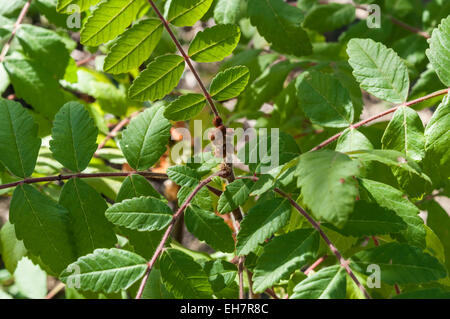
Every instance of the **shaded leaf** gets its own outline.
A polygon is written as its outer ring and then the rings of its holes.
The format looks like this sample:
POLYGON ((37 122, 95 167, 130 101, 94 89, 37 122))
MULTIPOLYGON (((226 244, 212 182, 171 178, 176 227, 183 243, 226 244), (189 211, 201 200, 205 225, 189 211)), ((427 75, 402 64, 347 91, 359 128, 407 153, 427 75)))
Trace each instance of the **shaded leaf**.
POLYGON ((303 27, 322 33, 335 30, 339 28, 352 22, 355 18, 355 8, 353 5, 347 4, 329 3, 331 4, 320 5, 313 7, 308 13, 305 17, 303 23, 303 27))
POLYGON ((157 198, 162 199, 162 195, 159 194, 150 183, 146 178, 138 174, 134 174, 127 177, 123 182, 120 189, 115 202, 121 202, 126 199, 131 199, 136 197, 147 196, 151 196, 157 198))
POLYGON ((220 197, 218 203, 218 207, 217 209, 220 214, 224 214, 232 211, 244 204, 250 194, 253 183, 250 179, 238 179, 227 185, 225 190, 220 197))

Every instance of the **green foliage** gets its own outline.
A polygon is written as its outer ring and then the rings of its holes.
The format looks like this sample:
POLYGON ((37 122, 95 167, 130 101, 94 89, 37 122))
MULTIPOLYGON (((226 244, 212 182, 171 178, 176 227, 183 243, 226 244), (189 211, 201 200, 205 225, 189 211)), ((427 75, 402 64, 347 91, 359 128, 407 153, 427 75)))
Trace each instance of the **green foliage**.
POLYGON ((139 75, 133 83, 129 90, 129 96, 133 99, 141 101, 149 100, 153 101, 162 98, 173 90, 177 85, 184 70, 184 60, 181 56, 169 54, 167 55, 158 57, 147 66, 146 70, 139 75))
POLYGON ((81 172, 87 167, 93 155, 97 149, 96 143, 98 130, 88 112, 81 104, 74 102, 69 102, 61 108, 55 117, 52 132, 52 139, 50 142, 50 148, 53 154, 53 157, 67 168, 74 172, 81 172))
POLYGON ((21 177, 29 177, 33 172, 35 167, 39 149, 41 145, 41 141, 37 136, 38 128, 29 113, 16 102, 4 100, 0 100, 0 124, 2 128, 0 132, 0 161, 15 175, 21 177))
POLYGON ((357 163, 344 154, 327 150, 301 154, 295 173, 298 178, 297 183, 302 189, 303 200, 308 207, 310 207, 314 215, 321 220, 327 221, 339 227, 344 225, 353 211, 355 201, 358 194, 358 185, 356 179, 360 173, 359 168, 357 163), (327 197, 328 201, 320 200, 327 197))
POLYGON ((322 269, 299 283, 294 289, 294 294, 289 298, 294 299, 344 299, 346 295, 346 276, 344 268, 337 265, 322 269))
POLYGON ((450 86, 450 71, 449 73, 450 65, 449 57, 450 53, 450 41, 448 35, 450 32, 450 16, 441 21, 441 24, 435 29, 433 31, 431 39, 429 39, 430 48, 426 52, 429 59, 440 79, 447 87, 450 86))
POLYGON ((383 100, 395 103, 402 103, 407 100, 409 87, 409 79, 407 67, 397 54, 391 49, 389 49, 385 46, 370 39, 352 39, 348 44, 347 52, 349 56, 349 63, 353 69, 353 74, 364 90, 383 100))
POLYGON ((163 108, 158 108, 155 106, 149 109, 148 109, 131 121, 128 127, 124 132, 120 144, 122 151, 130 166, 138 170, 143 169, 147 169, 158 161, 159 157, 166 151, 166 144, 170 136, 170 123, 163 115, 163 108))
POLYGON ((146 260, 138 255, 128 251, 114 248, 109 249, 97 249, 93 253, 80 258, 74 263, 70 265, 65 271, 61 273, 60 278, 64 283, 75 285, 79 282, 80 290, 98 292, 103 291, 107 293, 117 292, 122 289, 126 289, 143 276, 147 268, 146 260))
POLYGON ((196 36, 193 40, 189 48, 188 55, 194 60, 198 62, 213 62, 220 61, 231 54, 240 40, 240 30, 237 26, 229 24, 224 25, 217 25, 200 32, 196 36))
POLYGON ((237 298, 252 291, 263 299, 276 293, 278 298, 367 298, 366 289, 373 298, 449 298, 450 249, 448 199, 450 192, 450 136, 449 103, 450 7, 446 0, 433 0, 363 1, 343 4, 277 0, 37 0, 24 7, 26 0, 0 0, 0 41, 3 55, 0 64, 0 189, 3 210, 11 196, 8 221, 0 220, 0 298, 44 298, 48 293, 47 282, 61 280, 67 285, 57 298, 237 298), (356 9, 367 4, 380 4, 382 29, 370 28, 356 9), (371 265, 380 266, 381 289, 370 289, 371 265), (225 145, 233 152, 225 157, 237 161, 228 166, 219 154, 225 145), (80 8, 81 14, 73 14, 74 4, 80 8), (227 134, 222 141, 218 132, 227 134))

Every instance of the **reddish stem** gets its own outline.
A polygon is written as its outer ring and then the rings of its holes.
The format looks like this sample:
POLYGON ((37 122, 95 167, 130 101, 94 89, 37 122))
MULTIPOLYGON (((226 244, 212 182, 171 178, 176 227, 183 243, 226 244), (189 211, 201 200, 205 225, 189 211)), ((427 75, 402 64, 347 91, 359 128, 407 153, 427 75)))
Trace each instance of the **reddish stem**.
POLYGON ((274 191, 284 197, 288 199, 291 204, 299 213, 305 217, 308 221, 319 233, 329 247, 332 252, 334 253, 342 267, 344 268, 350 277, 355 283, 367 299, 371 299, 371 298, 364 286, 358 280, 349 266, 349 261, 344 259, 340 253, 327 236, 316 221, 288 195, 281 190, 275 187, 274 191))
POLYGON ((11 44, 16 34, 19 27, 23 21, 29 9, 31 4, 31 0, 28 0, 25 4, 21 11, 17 20, 14 25, 11 35, 7 42, 4 46, 0 54, 0 64, 4 60, 11 46, 11 44))
POLYGON ((73 178, 82 178, 80 179, 89 178, 94 178, 117 177, 126 177, 130 175, 135 174, 141 175, 147 178, 156 179, 167 179, 167 175, 165 174, 143 171, 134 171, 130 172, 110 172, 94 173, 88 174, 80 173, 64 175, 51 176, 36 178, 29 178, 21 180, 16 182, 0 185, 0 189, 5 189, 17 186, 21 184, 30 184, 43 182, 47 182, 67 180, 73 178))
POLYGON ((192 192, 188 197, 183 204, 173 216, 171 222, 165 232, 155 252, 150 260, 147 265, 147 270, 141 284, 135 299, 139 299, 141 298, 147 281, 151 271, 158 258, 162 252, 167 241, 173 229, 176 222, 193 199, 196 194, 204 187, 211 182, 214 177, 219 176, 224 176, 224 171, 219 171, 218 173, 214 174, 202 181, 200 183, 192 192))
MULTIPOLYGON (((428 95, 409 102, 404 103, 371 117, 367 119, 350 126, 350 128, 356 129, 384 116, 394 112, 400 108, 404 106, 408 107, 422 102, 429 99, 442 95, 449 93, 449 88, 437 91, 428 95)), ((331 143, 335 141, 342 135, 344 131, 343 131, 329 138, 323 142, 310 150, 315 151, 321 149, 331 143)))

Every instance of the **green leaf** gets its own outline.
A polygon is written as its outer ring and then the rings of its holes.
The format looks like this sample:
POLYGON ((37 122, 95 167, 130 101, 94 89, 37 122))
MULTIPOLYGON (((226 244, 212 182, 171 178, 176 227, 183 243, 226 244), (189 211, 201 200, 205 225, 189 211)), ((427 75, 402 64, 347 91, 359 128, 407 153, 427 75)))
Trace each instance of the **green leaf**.
POLYGON ((205 97, 201 94, 195 94, 191 93, 189 94, 183 95, 178 98, 169 104, 164 111, 164 115, 167 119, 175 121, 185 121, 195 117, 204 108, 206 101, 205 97))
POLYGON ((57 5, 57 11, 67 13, 73 13, 73 10, 69 10, 70 5, 77 5, 80 9, 81 12, 85 11, 91 7, 99 2, 99 0, 58 0, 57 5))
POLYGON ((402 153, 407 157, 419 162, 422 160, 425 154, 425 145, 424 128, 421 120, 417 112, 406 106, 401 106, 394 114, 386 129, 382 138, 382 143, 383 149, 389 149, 396 150, 402 153))
POLYGON ((142 113, 132 120, 122 135, 122 139, 120 142, 120 147, 130 166, 137 170, 145 170, 155 164, 166 151, 166 146, 169 140, 171 124, 163 115, 164 108, 153 106, 142 113))
POLYGON ((294 289, 294 294, 289 299, 344 299, 346 296, 346 273, 344 268, 339 265, 336 265, 324 268, 299 283, 294 289))
POLYGON ((327 221, 338 227, 343 226, 353 211, 356 198, 358 195, 358 184, 355 178, 359 175, 360 171, 357 162, 353 161, 345 154, 327 150, 312 152, 301 155, 295 174, 298 178, 297 184, 302 190, 303 201, 309 207, 316 218, 327 221))
POLYGON ((377 204, 367 202, 363 200, 358 200, 355 204, 354 212, 350 216, 347 222, 342 229, 331 227, 331 229, 343 234, 358 237, 372 235, 379 235, 398 232, 406 229, 407 226, 405 222, 391 210, 382 207, 377 204))
POLYGON ((241 33, 239 27, 235 25, 228 24, 224 25, 218 25, 208 28, 203 31, 198 32, 189 47, 188 54, 194 61, 201 62, 215 62, 220 61, 231 54, 239 42, 241 33))
MULTIPOLYGON (((232 288, 234 285, 237 289, 235 281, 238 270, 237 272, 237 266, 221 259, 217 259, 206 262, 203 267, 209 278, 208 279, 216 296, 221 299, 220 295, 228 288, 232 288)), ((233 299, 237 299, 237 294, 231 294, 233 299)))
POLYGON ((114 246, 117 240, 111 224, 107 221, 104 214, 108 206, 103 198, 90 186, 78 178, 73 178, 66 183, 62 189, 59 200, 59 204, 67 209, 70 220, 70 229, 75 247, 76 256, 83 256, 94 251, 97 248, 108 248, 114 246))
POLYGON ((45 272, 38 266, 34 264, 29 258, 25 257, 20 260, 14 273, 14 283, 19 291, 19 293, 27 298, 34 299, 44 299, 47 294, 47 276, 45 272))
POLYGON ((444 248, 445 258, 445 264, 448 272, 450 272, 450 218, 447 212, 435 201, 429 201, 425 207, 428 213, 427 218, 427 224, 438 237, 440 240, 444 248))
POLYGON ((96 6, 90 17, 86 21, 81 31, 81 42, 83 45, 96 46, 113 39, 124 31, 134 20, 139 12, 147 3, 145 0, 104 0, 96 6))
POLYGON ((450 143, 450 96, 447 95, 434 113, 425 130, 425 137, 426 161, 425 165, 431 168, 431 170, 435 172, 434 174, 445 180, 450 176, 450 151, 449 147, 450 143))
POLYGON ((212 290, 211 285, 208 280, 208 277, 201 267, 192 257, 181 251, 176 249, 166 249, 163 253, 160 260, 160 269, 163 282, 167 288, 176 298, 183 299, 208 299, 212 297, 212 290))
POLYGON ((241 11, 243 6, 241 0, 218 0, 214 10, 214 18, 217 24, 237 24, 240 16, 242 12, 241 11))
POLYGON ((363 134, 356 129, 351 127, 346 129, 339 138, 337 142, 336 148, 335 150, 343 153, 356 151, 361 150, 371 150, 374 148, 372 144, 368 138, 363 134))
POLYGON ((348 127, 354 121, 354 107, 348 90, 343 87, 338 80, 330 75, 316 71, 309 71, 297 79, 296 85, 299 102, 308 118, 314 123, 326 127, 348 127))
POLYGON ((40 62, 32 60, 15 53, 14 57, 8 56, 4 62, 4 66, 8 74, 17 96, 33 106, 33 109, 38 112, 46 119, 51 121, 61 106, 67 102, 63 92, 58 81, 51 72, 44 68, 40 62))
MULTIPOLYGON (((419 209, 407 199, 403 193, 391 186, 379 182, 366 179, 360 179, 360 185, 367 193, 365 200, 376 203, 380 206, 393 211, 407 224, 406 230, 400 232, 402 239, 413 245, 423 248, 425 248, 425 238, 426 234, 423 221, 419 214, 419 209)), ((361 195, 365 196, 363 191, 361 195)))
POLYGON ((313 7, 308 13, 305 18, 303 22, 303 27, 309 29, 322 33, 335 30, 346 25, 351 23, 355 18, 355 8, 352 4, 347 4, 329 3, 331 4, 320 5, 313 7))
POLYGON ((18 240, 16 237, 14 226, 8 221, 0 228, 0 253, 1 257, 6 269, 13 275, 18 263, 23 257, 27 255, 27 251, 22 241, 18 240))
POLYGON ((81 172, 88 166, 91 159, 97 148, 96 139, 97 141, 98 130, 85 107, 77 102, 69 102, 62 107, 55 117, 53 124, 52 135, 52 139, 50 142, 50 149, 53 153, 53 157, 67 168, 74 172, 81 172))
POLYGON ((16 187, 11 201, 10 212, 10 221, 15 227, 17 239, 22 240, 27 250, 34 255, 39 257, 46 266, 55 274, 59 274, 70 263, 76 258, 74 252, 71 236, 69 230, 69 216, 67 210, 61 206, 48 196, 44 195, 28 184, 24 184, 16 187))
POLYGON ((428 40, 430 47, 426 52, 427 56, 440 79, 445 86, 450 87, 450 15, 448 17, 442 20, 440 25, 435 29, 433 31, 431 39, 428 40))
POLYGON ((395 169, 400 169, 412 175, 420 176, 423 180, 429 181, 429 177, 424 174, 421 169, 419 165, 412 160, 413 159, 405 158, 404 154, 394 150, 366 150, 362 151, 357 151, 349 153, 350 158, 358 159, 363 165, 366 162, 376 161, 395 169))
POLYGON ((101 292, 110 293, 117 292, 123 289, 127 289, 144 275, 147 269, 147 263, 145 259, 138 255, 129 251, 113 248, 109 249, 97 249, 91 254, 80 258, 75 262, 67 267, 67 269, 60 275, 60 279, 67 285, 81 284, 79 290, 86 291, 101 292))
POLYGON ((136 197, 147 196, 151 196, 157 198, 162 199, 162 197, 154 188, 146 178, 138 174, 134 174, 127 177, 122 184, 116 199, 116 202, 121 202, 126 199, 131 199, 136 197))
POLYGON ((217 74, 213 79, 211 83, 210 89, 210 93, 213 99, 220 101, 228 100, 239 96, 246 87, 250 78, 250 73, 248 68, 244 66, 238 66, 229 68, 217 74))
POLYGON ((240 230, 237 236, 236 254, 241 256, 246 255, 253 251, 268 238, 281 228, 288 222, 291 212, 291 207, 289 203, 286 199, 278 198, 259 201, 250 209, 248 213, 242 221, 240 230))
POLYGON ((211 212, 192 205, 190 205, 186 210, 184 219, 188 231, 200 240, 204 241, 215 250, 230 253, 234 251, 234 242, 231 230, 222 218, 211 212))
POLYGON ((406 65, 396 53, 392 49, 388 49, 385 45, 376 42, 370 39, 353 39, 348 42, 347 52, 349 56, 349 63, 353 69, 353 74, 364 90, 377 97, 383 100, 394 103, 402 103, 407 100, 410 82, 406 65))
POLYGON ((163 98, 173 90, 177 86, 182 75, 185 67, 184 59, 180 56, 171 54, 160 56, 150 63, 147 67, 134 81, 129 90, 129 95, 132 100, 144 101, 148 100, 153 101, 163 98))
POLYGON ((198 185, 200 182, 200 177, 196 171, 186 166, 179 165, 177 166, 173 166, 169 168, 168 167, 167 173, 168 177, 176 183, 181 186, 185 186, 189 187, 198 185))
POLYGON ((117 225, 136 230, 143 231, 163 230, 172 220, 172 210, 162 201, 153 197, 138 197, 140 198, 127 199, 120 203, 117 203, 107 209, 105 215, 108 220, 117 225))
POLYGON ((248 198, 250 193, 253 182, 249 179, 238 179, 227 185, 225 190, 219 198, 218 205, 217 209, 220 214, 228 213, 236 209, 241 205, 243 205, 248 198))
POLYGON ((168 21, 172 24, 178 27, 192 26, 206 14, 212 4, 213 0, 168 0, 166 3, 165 12, 165 16, 168 21))
MULTIPOLYGON (((204 210, 212 211, 213 209, 213 204, 210 191, 206 188, 204 187, 195 195, 191 202, 191 204, 192 204, 201 208, 204 210)), ((181 206, 186 200, 193 191, 194 191, 195 187, 194 186, 190 187, 184 186, 179 189, 177 196, 178 198, 178 205, 181 206)))
POLYGON ((252 24, 256 27, 258 31, 271 45, 273 49, 281 53, 290 54, 298 56, 305 56, 312 53, 312 47, 306 31, 301 28, 301 24, 303 20, 303 15, 301 10, 286 3, 282 0, 248 0, 248 15, 252 24))
POLYGON ((395 296, 393 296, 393 299, 410 299, 408 300, 417 299, 450 299, 450 292, 446 291, 441 290, 443 289, 437 288, 427 288, 429 289, 425 289, 405 292, 395 296))
POLYGON ((423 252, 418 248, 404 244, 394 243, 388 243, 377 247, 361 251, 353 256, 351 265, 358 271, 365 274, 369 265, 376 264, 380 266, 381 272, 381 280, 389 284, 395 284, 422 283, 437 280, 446 276, 445 268, 439 263, 437 259, 428 254, 423 252))
POLYGON ((0 99, 0 161, 16 176, 25 178, 29 176, 33 173, 35 167, 38 154, 41 144, 41 140, 37 137, 38 127, 31 116, 26 109, 22 107, 20 103, 3 99, 0 99))
POLYGON ((17 31, 16 36, 26 55, 40 64, 44 68, 58 79, 63 77, 69 62, 70 57, 70 53, 66 47, 62 37, 54 31, 31 25, 23 24, 17 31), (53 57, 53 59, 48 59, 49 55, 53 57))
POLYGON ((319 245, 320 238, 318 233, 312 229, 299 229, 284 235, 279 236, 274 238, 264 247, 264 251, 258 259, 253 274, 253 290, 258 293, 263 291, 277 283, 283 279, 287 279, 296 270, 304 266, 315 258, 319 245))
POLYGON ((110 53, 106 56, 103 68, 105 72, 116 74, 124 73, 139 67, 144 62, 148 59, 158 44, 161 38, 163 29, 162 24, 159 19, 150 18, 150 19, 143 20, 133 26, 120 36, 112 47, 110 53))

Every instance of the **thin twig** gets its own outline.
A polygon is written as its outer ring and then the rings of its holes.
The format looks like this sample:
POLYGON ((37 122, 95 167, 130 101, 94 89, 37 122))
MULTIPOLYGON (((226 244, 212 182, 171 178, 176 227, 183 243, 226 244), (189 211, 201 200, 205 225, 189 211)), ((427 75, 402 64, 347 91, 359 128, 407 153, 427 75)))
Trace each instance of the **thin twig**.
POLYGON ((51 299, 55 297, 59 292, 65 288, 65 284, 61 282, 60 282, 49 292, 45 298, 46 299, 51 299))
POLYGON ((224 177, 224 171, 219 171, 200 182, 188 197, 183 204, 173 216, 171 222, 165 232, 160 242, 151 259, 147 265, 147 270, 141 284, 135 299, 139 299, 141 298, 147 281, 151 271, 158 258, 162 252, 167 241, 173 229, 175 224, 178 219, 184 212, 184 211, 191 202, 195 195, 204 187, 211 182, 214 177, 219 176, 224 177))
POLYGON ((178 50, 185 60, 198 83, 212 111, 216 117, 221 117, 209 93, 199 75, 195 68, 193 67, 192 62, 190 58, 186 53, 172 31, 167 20, 163 16, 157 7, 152 0, 148 0, 148 1, 159 18, 172 39, 178 50))
POLYGON ((427 39, 431 38, 430 34, 427 32, 423 31, 420 29, 407 24, 404 22, 397 19, 390 15, 387 15, 388 18, 395 24, 413 33, 415 33, 427 39))
POLYGON ((239 287, 239 299, 245 299, 244 282, 244 278, 243 274, 244 268, 244 257, 242 256, 240 256, 238 260, 238 269, 239 287))
POLYGON ((109 140, 115 137, 120 130, 124 127, 135 117, 140 114, 141 110, 140 110, 133 113, 132 114, 121 121, 111 130, 105 138, 99 145, 96 152, 95 156, 98 156, 97 152, 103 148, 109 140))
POLYGON ((326 259, 327 259, 328 255, 325 254, 325 255, 321 257, 312 264, 304 273, 306 275, 312 271, 316 268, 326 259))
POLYGON ((113 172, 87 173, 81 173, 62 175, 51 176, 35 178, 29 178, 18 181, 11 183, 0 185, 0 189, 5 189, 15 187, 22 184, 30 184, 43 182, 47 182, 67 180, 73 178, 82 178, 80 179, 89 178, 126 177, 130 175, 135 174, 141 175, 147 178, 156 179, 164 179, 164 180, 168 178, 166 174, 150 172, 146 171, 132 171, 130 172, 113 172))
MULTIPOLYGON (((383 112, 350 126, 349 128, 356 129, 384 116, 397 111, 401 107, 408 107, 422 102, 429 99, 442 95, 449 93, 449 88, 447 88, 430 94, 426 96, 419 98, 409 102, 404 103, 383 112)), ((315 151, 321 149, 331 143, 335 141, 342 135, 344 131, 341 132, 329 138, 323 142, 310 150, 315 151)))
POLYGON ((371 298, 364 286, 361 284, 349 266, 349 261, 344 259, 341 254, 328 237, 317 222, 287 194, 278 188, 275 188, 274 191, 284 197, 288 199, 291 204, 300 214, 304 216, 313 227, 317 230, 328 246, 333 253, 334 253, 342 267, 344 268, 350 277, 355 283, 367 299, 371 299, 371 298))
POLYGON ((11 46, 11 44, 16 34, 19 27, 22 23, 30 7, 31 3, 32 0, 28 0, 25 4, 21 11, 17 20, 15 23, 10 37, 4 46, 0 54, 0 64, 4 60, 11 46))

